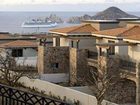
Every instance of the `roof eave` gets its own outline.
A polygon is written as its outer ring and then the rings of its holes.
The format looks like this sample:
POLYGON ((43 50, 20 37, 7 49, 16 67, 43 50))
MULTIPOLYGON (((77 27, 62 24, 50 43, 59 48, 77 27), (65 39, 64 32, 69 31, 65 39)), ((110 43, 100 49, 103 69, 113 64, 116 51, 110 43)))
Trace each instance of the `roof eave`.
POLYGON ((0 48, 10 49, 13 48, 37 48, 37 46, 3 46, 1 47, 0 48))
POLYGON ((49 31, 50 34, 55 34, 60 35, 67 36, 67 33, 56 32, 54 31, 49 31))
POLYGON ((114 36, 107 35, 95 34, 93 33, 92 36, 100 37, 105 38, 118 39, 124 39, 121 37, 116 36, 118 35, 114 36))
POLYGON ((128 42, 140 44, 140 41, 132 39, 123 39, 124 41, 128 41, 128 42))

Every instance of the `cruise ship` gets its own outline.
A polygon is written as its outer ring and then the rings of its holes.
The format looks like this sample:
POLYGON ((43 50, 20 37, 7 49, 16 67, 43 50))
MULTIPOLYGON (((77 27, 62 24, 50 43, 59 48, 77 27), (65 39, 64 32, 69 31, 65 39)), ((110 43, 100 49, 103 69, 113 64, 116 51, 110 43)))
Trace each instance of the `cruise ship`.
POLYGON ((22 23, 21 27, 26 28, 47 28, 56 27, 58 24, 55 22, 53 22, 49 20, 48 21, 44 20, 37 19, 33 19, 30 21, 26 21, 22 23))

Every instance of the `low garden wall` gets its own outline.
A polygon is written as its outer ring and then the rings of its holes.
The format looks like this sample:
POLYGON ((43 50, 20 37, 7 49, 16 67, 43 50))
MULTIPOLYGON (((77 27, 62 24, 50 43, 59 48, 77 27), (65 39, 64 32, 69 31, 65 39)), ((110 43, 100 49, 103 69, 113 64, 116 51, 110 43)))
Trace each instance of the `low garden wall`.
POLYGON ((40 79, 46 81, 56 83, 64 82, 68 82, 69 80, 69 75, 64 73, 57 73, 55 74, 42 74, 40 75, 40 79))
MULTIPOLYGON (((40 92, 43 92, 48 95, 51 93, 51 95, 55 96, 56 97, 61 97, 59 98, 63 99, 65 98, 67 102, 73 103, 75 101, 73 100, 78 101, 81 103, 78 105, 97 105, 97 102, 95 97, 91 95, 83 93, 79 91, 72 89, 71 89, 67 87, 63 87, 49 82, 37 79, 30 79, 27 77, 23 77, 21 78, 20 78, 19 82, 23 84, 24 86, 28 87, 33 88, 40 92)), ((117 104, 106 101, 105 102, 104 100, 103 105, 117 105, 117 104)))

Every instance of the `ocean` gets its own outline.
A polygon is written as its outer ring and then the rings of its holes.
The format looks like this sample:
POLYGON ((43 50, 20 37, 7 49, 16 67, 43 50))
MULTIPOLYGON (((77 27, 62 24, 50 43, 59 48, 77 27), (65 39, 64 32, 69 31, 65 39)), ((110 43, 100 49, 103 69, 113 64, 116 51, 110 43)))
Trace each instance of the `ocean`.
MULTIPOLYGON (((92 16, 96 14, 96 12, 0 12, 0 32, 9 32, 14 34, 17 33, 22 34, 33 33, 37 33, 41 32, 46 33, 52 28, 22 28, 21 25, 24 21, 28 21, 26 20, 37 18, 50 16, 48 15, 52 14, 56 14, 56 15, 61 17, 62 19, 66 20, 70 17, 75 16, 81 16, 85 14, 91 15, 92 16)), ((63 23, 64 24, 60 24, 55 28, 62 27, 75 25, 77 24, 73 24, 63 23)), ((129 12, 134 15, 140 16, 140 12, 129 12)))

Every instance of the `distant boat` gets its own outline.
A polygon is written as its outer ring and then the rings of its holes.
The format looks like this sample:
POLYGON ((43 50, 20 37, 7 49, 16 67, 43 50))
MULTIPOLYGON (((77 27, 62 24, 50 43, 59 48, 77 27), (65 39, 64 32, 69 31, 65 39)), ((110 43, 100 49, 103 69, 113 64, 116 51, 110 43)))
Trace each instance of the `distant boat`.
POLYGON ((22 23, 21 27, 26 28, 47 28, 56 27, 58 24, 56 22, 48 21, 50 20, 46 21, 39 19, 33 19, 30 21, 26 21, 22 23))

